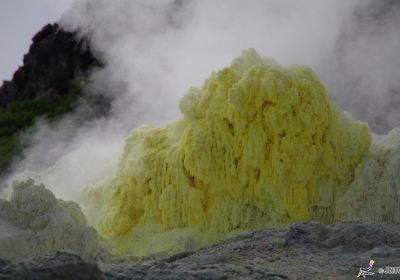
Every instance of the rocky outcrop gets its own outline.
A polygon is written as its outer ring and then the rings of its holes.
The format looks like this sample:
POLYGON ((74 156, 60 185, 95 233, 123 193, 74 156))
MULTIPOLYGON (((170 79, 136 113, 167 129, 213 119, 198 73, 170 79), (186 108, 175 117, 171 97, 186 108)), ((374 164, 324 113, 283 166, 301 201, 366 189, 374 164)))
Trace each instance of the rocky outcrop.
POLYGON ((103 263, 95 264, 84 260, 70 252, 59 252, 51 256, 39 257, 24 263, 14 264, 0 261, 0 279, 116 279, 120 280, 137 279, 156 279, 160 280, 173 279, 327 279, 352 279, 356 277, 360 267, 365 267, 372 258, 376 261, 372 271, 382 279, 397 279, 398 275, 384 274, 379 268, 398 266, 398 261, 400 257, 400 224, 369 224, 361 222, 342 222, 329 226, 314 222, 296 224, 286 230, 276 229, 260 230, 223 241, 217 244, 203 248, 195 252, 186 252, 159 261, 145 260, 135 260, 131 258, 120 258, 109 263, 103 263))
POLYGON ((0 89, 0 109, 13 102, 33 98, 59 100, 66 94, 74 81, 80 76, 85 76, 91 68, 100 65, 99 59, 95 58, 86 41, 82 39, 78 39, 74 33, 64 31, 56 24, 48 24, 39 32, 33 37, 29 52, 23 57, 23 65, 15 72, 11 81, 5 81, 3 85, 0 89))
POLYGON ((101 66, 101 62, 93 54, 86 39, 80 38, 74 33, 64 31, 56 24, 48 24, 34 36, 29 52, 24 56, 23 65, 15 73, 11 81, 5 81, 0 88, 0 178, 7 175, 13 162, 23 151, 27 146, 26 140, 33 132, 37 119, 42 118, 51 121, 59 118, 69 112, 76 111, 79 106, 80 123, 100 117, 104 117, 108 113, 111 99, 99 94, 88 93, 86 87, 90 73, 96 67, 101 66), (24 134, 28 137, 20 137, 24 134))
POLYGON ((65 251, 61 251, 53 255, 49 255, 38 257, 25 263, 15 264, 0 261, 0 280, 24 280, 28 279, 33 280, 49 280, 53 279, 64 280, 104 280, 106 279, 100 270, 97 264, 83 260, 82 258, 71 252, 65 251))

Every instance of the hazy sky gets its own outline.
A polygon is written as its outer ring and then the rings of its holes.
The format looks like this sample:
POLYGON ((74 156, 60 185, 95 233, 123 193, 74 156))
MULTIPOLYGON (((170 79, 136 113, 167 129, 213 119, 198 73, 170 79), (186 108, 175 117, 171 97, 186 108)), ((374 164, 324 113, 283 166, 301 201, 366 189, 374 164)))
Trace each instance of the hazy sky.
POLYGON ((5 80, 10 80, 14 72, 22 63, 23 56, 28 50, 33 36, 41 27, 50 22, 54 22, 58 20, 63 12, 68 8, 73 0, 0 0, 0 76, 0 85, 5 80))

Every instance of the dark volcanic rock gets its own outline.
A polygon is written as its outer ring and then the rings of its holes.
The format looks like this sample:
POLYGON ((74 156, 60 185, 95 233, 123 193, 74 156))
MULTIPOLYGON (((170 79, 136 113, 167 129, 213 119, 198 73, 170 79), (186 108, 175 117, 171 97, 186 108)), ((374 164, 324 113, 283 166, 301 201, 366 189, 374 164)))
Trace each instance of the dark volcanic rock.
POLYGON ((202 248, 194 252, 182 253, 163 260, 147 260, 139 262, 134 257, 121 257, 112 259, 107 263, 100 263, 98 268, 96 264, 84 261, 75 255, 70 253, 62 252, 55 255, 37 258, 27 263, 19 264, 0 264, 0 279, 94 279, 127 280, 137 279, 156 280, 167 280, 206 279, 210 280, 235 279, 281 279, 355 279, 360 267, 366 266, 370 259, 375 259, 375 264, 372 270, 375 274, 371 279, 399 279, 399 275, 380 274, 378 268, 394 267, 399 265, 400 255, 400 224, 368 224, 360 222, 340 222, 333 225, 324 225, 314 222, 296 224, 287 229, 271 229, 261 230, 231 238, 214 245, 202 248))
POLYGON ((373 271, 377 279, 398 279, 399 275, 379 274, 377 269, 389 266, 398 266, 400 259, 400 224, 369 224, 361 222, 340 222, 333 225, 326 225, 316 222, 294 224, 287 230, 270 229, 257 231, 225 240, 217 244, 189 253, 183 253, 161 261, 147 261, 141 264, 101 264, 100 267, 108 279, 234 279, 355 279, 360 267, 366 266, 371 258, 375 260, 373 271))
POLYGON ((385 248, 389 243, 396 248, 395 251, 388 250, 393 254, 400 246, 400 224, 369 224, 358 221, 359 222, 339 222, 331 226, 327 226, 317 222, 301 223, 291 226, 285 236, 285 242, 286 246, 304 246, 330 249, 356 253, 360 253, 371 250, 375 248, 385 248))
POLYGON ((396 247, 400 247, 400 224, 387 224, 383 226, 379 224, 367 224, 360 222, 341 222, 343 223, 338 223, 332 226, 328 237, 325 242, 325 247, 332 248, 340 246, 355 252, 360 252, 384 246, 389 244, 396 247))
POLYGON ((321 242, 325 240, 329 231, 327 227, 321 223, 315 222, 311 222, 307 223, 303 223, 292 225, 286 235, 286 244, 289 245, 293 244, 314 245, 321 245, 321 242))
POLYGON ((87 74, 88 70, 95 66, 99 66, 100 62, 95 58, 86 42, 82 39, 78 39, 74 33, 64 31, 56 24, 48 24, 39 32, 33 37, 31 46, 28 53, 24 56, 23 65, 15 72, 11 81, 6 81, 0 89, 0 109, 15 101, 27 99, 38 98, 54 100, 59 100, 66 94, 74 81, 79 76, 87 74))
POLYGON ((2 267, 6 266, 11 264, 12 263, 6 260, 0 259, 0 271, 2 267))
POLYGON ((333 225, 326 225, 316 222, 294 224, 287 230, 270 229, 257 231, 232 238, 194 252, 184 253, 159 261, 146 261, 140 264, 131 263, 109 264, 101 264, 100 267, 108 279, 159 279, 163 280, 172 279, 355 279, 359 269, 367 265, 370 259, 376 260, 373 271, 379 279, 398 279, 398 275, 378 274, 378 268, 389 266, 397 266, 400 259, 400 224, 369 224, 361 222, 340 222, 333 225))
POLYGON ((61 251, 52 256, 48 255, 39 257, 23 263, 10 264, 3 266, 0 263, 0 280, 69 280, 80 280, 78 279, 87 280, 104 280, 106 279, 96 263, 89 262, 82 259, 74 253, 65 251, 61 251))
POLYGON ((6 81, 0 88, 0 180, 10 172, 12 164, 23 158, 23 152, 29 145, 29 138, 35 131, 35 124, 39 118, 50 122, 58 120, 70 112, 74 112, 75 126, 78 127, 84 123, 105 116, 109 113, 111 101, 110 94, 106 97, 104 92, 96 93, 88 91, 89 75, 94 68, 104 66, 94 55, 85 38, 79 38, 76 33, 64 31, 56 24, 48 24, 34 36, 28 54, 24 55, 23 64, 15 73, 11 81, 6 81))

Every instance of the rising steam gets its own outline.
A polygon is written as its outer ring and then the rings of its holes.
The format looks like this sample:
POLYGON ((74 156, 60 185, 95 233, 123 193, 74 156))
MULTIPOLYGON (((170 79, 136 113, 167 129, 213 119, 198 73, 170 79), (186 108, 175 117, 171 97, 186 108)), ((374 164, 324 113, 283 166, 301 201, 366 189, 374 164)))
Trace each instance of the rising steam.
POLYGON ((391 109, 387 119, 376 121, 376 116, 383 117, 382 111, 391 107, 392 98, 398 88, 399 62, 397 54, 399 43, 398 36, 394 36, 398 24, 398 6, 392 1, 360 1, 260 1, 183 1, 77 0, 60 21, 61 26, 68 30, 78 31, 81 36, 87 37, 96 53, 106 62, 106 66, 92 73, 88 91, 112 96, 112 114, 82 127, 79 114, 65 118, 56 125, 40 124, 38 132, 31 141, 31 148, 26 151, 24 160, 16 164, 10 181, 16 177, 32 177, 50 187, 58 196, 79 201, 83 187, 106 177, 115 171, 125 138, 132 129, 140 124, 149 123, 161 125, 178 118, 179 114, 176 104, 191 85, 199 86, 209 73, 226 65, 244 49, 251 47, 285 65, 298 64, 310 65, 328 86, 327 90, 330 97, 354 115, 373 124, 383 122, 381 131, 397 125, 399 118, 398 113, 391 109), (378 8, 382 13, 374 13, 378 8))

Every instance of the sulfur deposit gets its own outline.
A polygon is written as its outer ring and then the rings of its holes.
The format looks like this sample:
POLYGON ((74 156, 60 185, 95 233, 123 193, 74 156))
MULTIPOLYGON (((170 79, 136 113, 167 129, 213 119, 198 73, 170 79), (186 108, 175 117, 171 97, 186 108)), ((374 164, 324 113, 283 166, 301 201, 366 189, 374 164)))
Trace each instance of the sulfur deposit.
POLYGON ((49 253, 54 253, 58 250, 65 249, 69 249, 78 253, 87 258, 94 258, 101 250, 97 240, 97 232, 92 228, 87 226, 86 219, 77 203, 69 201, 65 201, 56 199, 52 192, 41 185, 35 185, 32 179, 25 182, 15 182, 13 188, 10 200, 0 199, 0 259, 16 261, 31 257, 49 253))
POLYGON ((202 88, 193 88, 180 100, 180 108, 184 117, 164 128, 145 126, 136 129, 127 139, 116 175, 87 190, 88 215, 101 234, 113 244, 115 253, 130 253, 141 255, 164 252, 172 253, 197 247, 238 233, 268 226, 284 226, 297 221, 316 220, 329 223, 336 219, 337 193, 343 193, 362 169, 371 141, 370 133, 367 124, 350 119, 328 99, 325 88, 310 68, 297 66, 284 68, 269 60, 261 57, 253 50, 249 50, 233 61, 231 66, 211 75, 202 88))

